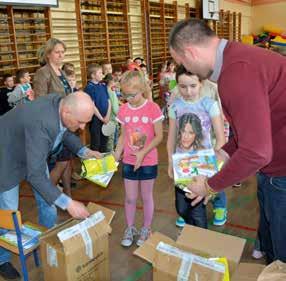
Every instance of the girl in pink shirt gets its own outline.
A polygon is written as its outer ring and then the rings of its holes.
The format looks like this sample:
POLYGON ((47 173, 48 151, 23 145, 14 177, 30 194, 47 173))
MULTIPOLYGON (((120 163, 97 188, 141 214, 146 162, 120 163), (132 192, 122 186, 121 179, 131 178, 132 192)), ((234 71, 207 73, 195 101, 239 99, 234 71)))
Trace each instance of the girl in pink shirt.
POLYGON ((122 246, 127 247, 131 246, 137 234, 134 224, 139 185, 140 187, 144 213, 144 224, 140 231, 137 245, 140 246, 147 240, 151 233, 151 226, 154 210, 153 191, 154 181, 157 176, 158 154, 156 148, 163 138, 162 122, 163 118, 162 112, 157 104, 144 98, 143 94, 146 90, 146 85, 143 74, 138 71, 128 71, 123 74, 120 82, 123 95, 127 102, 120 107, 117 117, 117 121, 121 124, 121 132, 115 152, 115 159, 119 160, 123 153, 123 174, 125 189, 125 213, 127 225, 121 244, 122 246))

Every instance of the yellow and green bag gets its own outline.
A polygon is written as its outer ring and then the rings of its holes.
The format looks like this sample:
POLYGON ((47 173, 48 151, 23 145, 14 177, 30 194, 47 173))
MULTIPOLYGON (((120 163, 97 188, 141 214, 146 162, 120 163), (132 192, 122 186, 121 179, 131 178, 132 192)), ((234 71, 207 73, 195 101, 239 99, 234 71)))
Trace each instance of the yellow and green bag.
POLYGON ((117 165, 114 157, 110 154, 109 154, 104 157, 99 159, 87 159, 82 161, 82 174, 81 172, 82 177, 89 177, 97 175, 102 175, 110 172, 114 172, 117 171, 117 165))

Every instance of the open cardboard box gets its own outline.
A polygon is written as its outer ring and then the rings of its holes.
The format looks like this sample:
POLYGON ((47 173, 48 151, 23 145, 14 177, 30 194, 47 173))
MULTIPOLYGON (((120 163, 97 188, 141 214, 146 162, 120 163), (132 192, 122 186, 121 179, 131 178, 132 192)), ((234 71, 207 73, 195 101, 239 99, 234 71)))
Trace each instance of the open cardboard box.
POLYGON ((240 263, 236 271, 233 276, 232 281, 257 281, 258 277, 265 267, 265 265, 252 263, 240 263))
POLYGON ((99 205, 90 202, 87 207, 89 211, 92 215, 87 219, 82 221, 70 219, 46 232, 40 239, 40 245, 43 271, 45 281, 89 281, 100 280, 105 281, 110 280, 109 259, 109 253, 108 236, 111 232, 110 224, 115 212, 99 205))
POLYGON ((192 226, 186 225, 183 229, 176 242, 168 237, 158 232, 156 232, 140 247, 133 253, 153 264, 153 281, 171 281, 175 280, 194 281, 222 281, 224 274, 224 266, 222 272, 222 264, 197 257, 191 257, 189 253, 207 258, 226 257, 229 265, 230 277, 234 273, 239 263, 246 240, 236 237, 192 226), (178 252, 184 251, 181 256, 178 252), (170 248, 166 250, 166 246, 170 248), (169 247, 174 247, 178 249, 171 248, 169 247))

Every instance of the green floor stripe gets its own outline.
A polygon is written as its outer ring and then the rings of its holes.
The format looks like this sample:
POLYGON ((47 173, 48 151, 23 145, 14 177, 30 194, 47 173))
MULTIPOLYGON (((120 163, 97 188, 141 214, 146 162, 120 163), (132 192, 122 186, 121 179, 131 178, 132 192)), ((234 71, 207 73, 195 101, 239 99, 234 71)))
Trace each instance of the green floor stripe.
POLYGON ((151 264, 148 264, 144 265, 144 266, 140 268, 136 271, 130 276, 123 280, 124 281, 136 281, 140 279, 144 274, 148 272, 152 269, 152 265, 151 264))

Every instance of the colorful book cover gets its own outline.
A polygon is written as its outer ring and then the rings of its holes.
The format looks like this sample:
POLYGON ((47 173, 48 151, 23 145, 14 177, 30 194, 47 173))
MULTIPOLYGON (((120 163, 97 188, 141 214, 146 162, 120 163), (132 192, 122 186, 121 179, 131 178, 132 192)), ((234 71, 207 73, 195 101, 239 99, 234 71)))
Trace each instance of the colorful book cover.
POLYGON ((81 176, 90 181, 102 187, 107 187, 111 180, 113 176, 115 171, 117 171, 117 168, 119 163, 115 161, 114 155, 110 154, 105 154, 104 158, 98 159, 91 159, 83 160, 82 163, 82 171, 81 176))
POLYGON ((86 176, 85 178, 90 181, 97 184, 98 185, 102 187, 106 188, 110 182, 114 174, 114 172, 108 172, 110 173, 102 174, 104 175, 100 174, 91 176, 86 176))
POLYGON ((191 182, 194 176, 201 175, 208 177, 213 176, 218 170, 218 165, 215 153, 213 149, 201 149, 203 150, 191 151, 193 152, 175 153, 172 157, 173 161, 173 165, 174 179, 176 185, 183 189, 185 188, 187 184, 191 182))
MULTIPOLYGON (((38 229, 36 229, 28 225, 24 224, 21 229, 22 239, 22 243, 24 250, 30 249, 32 247, 39 243, 39 236, 43 233, 38 229)), ((16 231, 12 230, 10 230, 4 234, 0 235, 0 239, 14 246, 17 246, 17 238, 16 231)))

